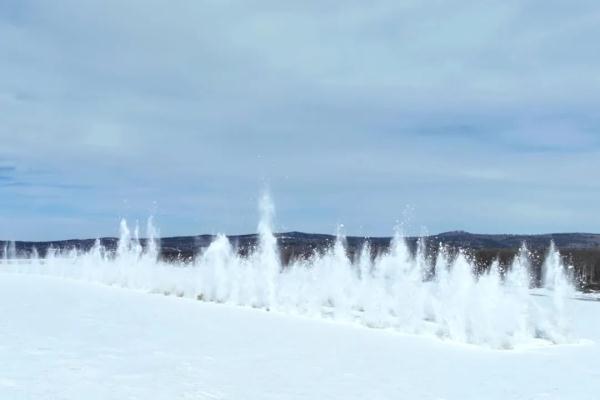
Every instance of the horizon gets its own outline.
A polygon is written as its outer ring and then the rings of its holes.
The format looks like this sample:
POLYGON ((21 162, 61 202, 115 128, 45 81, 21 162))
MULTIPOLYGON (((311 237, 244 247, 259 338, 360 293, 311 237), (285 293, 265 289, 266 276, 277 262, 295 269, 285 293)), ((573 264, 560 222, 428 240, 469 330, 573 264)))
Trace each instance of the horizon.
MULTIPOLYGON (((454 230, 435 233, 419 234, 406 234, 400 233, 400 237, 407 239, 413 239, 435 237, 452 234, 461 234, 477 236, 509 236, 538 237, 558 235, 583 235, 600 236, 600 233, 586 232, 554 232, 532 233, 486 233, 472 232, 460 230, 454 230)), ((334 237, 351 238, 376 239, 389 239, 394 237, 394 233, 387 235, 361 235, 342 233, 309 232, 303 231, 291 230, 289 231, 272 231, 273 235, 297 234, 334 237)), ((9 239, 0 238, 0 242, 5 243, 17 242, 26 243, 45 243, 52 242, 83 241, 113 239, 119 239, 119 235, 107 236, 79 237, 67 237, 55 239, 45 240, 9 239)), ((188 238, 199 237, 210 237, 214 238, 220 235, 223 235, 229 238, 235 237, 256 236, 260 235, 257 229, 257 232, 243 233, 202 233, 187 235, 160 235, 155 238, 159 240, 164 239, 188 238)), ((145 234, 145 230, 140 230, 139 240, 148 240, 149 236, 145 234)))

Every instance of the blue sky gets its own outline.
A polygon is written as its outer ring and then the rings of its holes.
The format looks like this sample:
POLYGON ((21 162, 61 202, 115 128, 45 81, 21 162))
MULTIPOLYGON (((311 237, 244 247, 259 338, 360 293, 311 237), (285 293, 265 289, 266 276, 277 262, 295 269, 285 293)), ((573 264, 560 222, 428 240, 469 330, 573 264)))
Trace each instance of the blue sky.
POLYGON ((303 1, 227 1, 5 0, 0 3, 0 239, 37 239, 115 235, 120 217, 143 220, 152 213, 164 235, 254 232, 257 224, 256 202, 263 187, 269 187, 277 207, 276 229, 331 232, 342 222, 348 234, 389 235, 397 221, 405 221, 408 232, 456 230, 525 233, 572 231, 600 232, 600 57, 596 47, 600 32, 600 4, 596 1, 303 1))

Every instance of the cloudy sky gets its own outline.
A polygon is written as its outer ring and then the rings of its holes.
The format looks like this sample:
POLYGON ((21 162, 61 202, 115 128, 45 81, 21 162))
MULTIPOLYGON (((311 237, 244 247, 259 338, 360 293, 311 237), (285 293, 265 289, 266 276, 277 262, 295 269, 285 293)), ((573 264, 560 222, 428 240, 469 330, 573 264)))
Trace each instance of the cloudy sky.
POLYGON ((48 239, 116 234, 119 217, 143 220, 152 213, 164 235, 254 232, 257 224, 256 202, 262 189, 268 187, 277 206, 276 230, 334 232, 341 222, 349 234, 389 235, 397 221, 404 221, 410 232, 457 230, 526 233, 569 231, 600 231, 600 9, 599 1, 512 0, 474 1, 352 1, 102 0, 1 0, 0 5, 0 239, 48 239))

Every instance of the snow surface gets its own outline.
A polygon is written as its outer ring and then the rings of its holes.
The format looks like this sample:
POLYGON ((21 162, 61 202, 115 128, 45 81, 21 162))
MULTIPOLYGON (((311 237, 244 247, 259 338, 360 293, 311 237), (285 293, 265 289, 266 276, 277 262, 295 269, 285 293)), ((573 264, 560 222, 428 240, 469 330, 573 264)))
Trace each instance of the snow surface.
POLYGON ((600 399, 600 301, 567 300, 566 306, 572 336, 579 339, 570 344, 544 345, 517 350, 497 350, 426 336, 409 335, 383 329, 373 329, 351 324, 286 315, 282 313, 205 302, 46 276, 0 273, 0 399, 360 399, 600 399))

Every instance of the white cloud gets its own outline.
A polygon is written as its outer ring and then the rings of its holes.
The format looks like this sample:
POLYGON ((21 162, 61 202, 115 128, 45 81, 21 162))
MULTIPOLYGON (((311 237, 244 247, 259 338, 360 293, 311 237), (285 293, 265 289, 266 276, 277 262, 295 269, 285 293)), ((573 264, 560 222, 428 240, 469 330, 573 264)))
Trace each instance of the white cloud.
MULTIPOLYGON (((597 105, 600 100, 600 58, 595 51, 595 37, 600 36, 600 7, 594 1, 578 1, 565 7, 563 2, 515 1, 458 2, 436 1, 329 2, 311 1, 300 3, 229 1, 59 1, 10 1, 0 8, 0 92, 0 157, 24 170, 49 171, 46 175, 19 176, 31 185, 65 184, 91 187, 47 200, 56 206, 53 218, 95 219, 94 229, 113 230, 97 221, 110 215, 147 213, 156 201, 165 218, 163 232, 188 233, 206 230, 253 231, 255 199, 263 182, 269 180, 282 209, 282 224, 292 229, 327 230, 342 219, 373 233, 385 233, 408 203, 431 231, 459 228, 474 230, 523 230, 523 223, 506 207, 507 218, 501 226, 464 211, 461 227, 447 209, 471 209, 500 196, 508 208, 526 195, 541 208, 571 210, 575 205, 558 201, 555 192, 575 191, 586 202, 599 192, 594 172, 600 168, 597 105)), ((590 230, 599 223, 597 206, 583 207, 589 215, 570 222, 530 215, 540 230, 590 230)), ((3 189, 0 214, 26 217, 31 199, 17 189, 3 189)))

